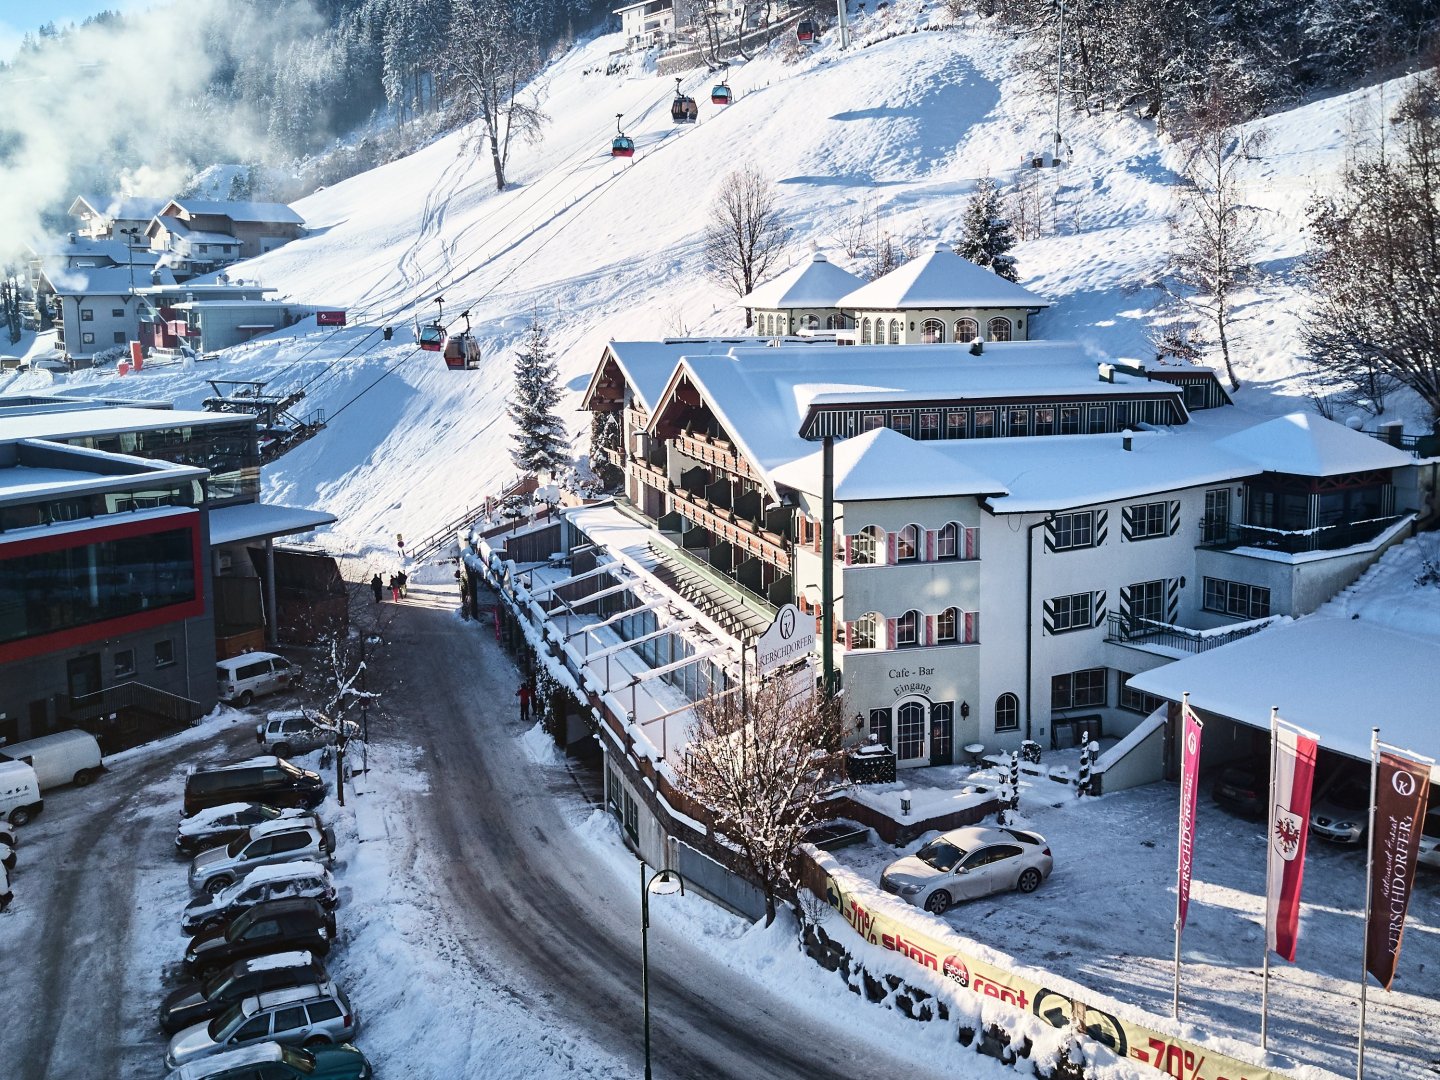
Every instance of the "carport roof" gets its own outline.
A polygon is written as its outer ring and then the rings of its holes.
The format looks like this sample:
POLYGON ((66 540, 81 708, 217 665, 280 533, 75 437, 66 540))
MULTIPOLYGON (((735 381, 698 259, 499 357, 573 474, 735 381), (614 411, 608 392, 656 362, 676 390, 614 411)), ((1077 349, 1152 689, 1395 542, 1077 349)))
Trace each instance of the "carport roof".
POLYGON ((251 503, 214 508, 209 511, 211 545, 216 545, 266 539, 310 531, 320 526, 336 523, 337 518, 329 514, 308 509, 273 504, 251 503))
MULTIPOLYGON (((1254 634, 1231 644, 1129 678, 1129 687, 1177 701, 1188 691, 1193 706, 1259 729, 1268 729, 1271 706, 1278 706, 1281 718, 1315 733, 1322 747, 1362 760, 1369 760, 1371 727, 1379 726, 1382 741, 1440 760, 1440 728, 1434 724, 1440 681, 1440 637, 1410 630, 1401 630, 1357 619, 1318 614, 1254 634)), ((1432 779, 1440 781, 1440 767, 1432 767, 1432 779)))

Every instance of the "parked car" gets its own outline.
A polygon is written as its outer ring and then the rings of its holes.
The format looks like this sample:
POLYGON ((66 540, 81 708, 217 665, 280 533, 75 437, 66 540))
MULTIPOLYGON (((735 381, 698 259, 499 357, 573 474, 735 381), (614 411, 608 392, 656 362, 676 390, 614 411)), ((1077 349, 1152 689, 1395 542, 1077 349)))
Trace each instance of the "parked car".
POLYGON ((923 845, 915 854, 890 863, 881 876, 881 889, 938 915, 958 900, 973 899, 1004 891, 1032 892, 1050 875, 1053 865, 1052 852, 1042 835, 1005 827, 968 826, 949 831, 923 845))
POLYGON ((182 915, 182 933, 192 936, 215 926, 226 925, 253 904, 268 900, 297 896, 315 899, 328 910, 334 910, 338 901, 338 895, 330 872, 316 862, 302 860, 262 865, 251 870, 235 883, 216 892, 196 898, 185 909, 182 915))
POLYGON ((213 896, 231 885, 255 868, 263 865, 304 860, 315 862, 328 860, 334 849, 335 839, 333 830, 298 824, 286 818, 255 825, 246 834, 237 837, 225 847, 206 850, 194 856, 189 874, 190 887, 196 892, 206 892, 213 896))
POLYGON ((1440 805, 1428 810, 1423 820, 1422 834, 1418 844, 1417 863, 1440 870, 1440 805))
POLYGON ((21 761, 33 767, 41 792, 62 784, 88 785, 104 771, 100 748, 94 734, 78 729, 70 729, 0 746, 0 760, 21 761))
POLYGON ((13 894, 9 882, 9 870, 0 865, 0 911, 4 911, 13 900, 13 894))
POLYGON ((208 978, 182 986, 167 997, 159 1010, 159 1025, 168 1035, 210 1019, 234 1003, 264 991, 306 983, 325 981, 329 977, 325 967, 307 951, 292 951, 253 957, 236 961, 208 978))
POLYGON ((300 807, 312 809, 324 800, 325 783, 318 773, 300 768, 283 759, 271 756, 262 756, 228 765, 195 770, 187 776, 182 813, 188 817, 203 809, 237 801, 258 802, 277 807, 300 807))
POLYGON ((27 763, 15 761, 0 761, 0 817, 14 827, 23 826, 44 809, 36 771, 27 763))
POLYGON ((1245 817, 1258 818, 1268 815, 1269 761, 1246 760, 1225 765, 1221 770, 1212 789, 1212 795, 1215 802, 1245 817))
MULTIPOLYGON (((257 726, 257 741, 265 745, 266 749, 281 757, 309 752, 336 741, 335 728, 324 724, 311 714, 302 709, 271 711, 265 721, 257 726)), ((358 737, 359 725, 352 721, 341 721, 346 738, 358 737)))
POLYGON ((371 1068, 361 1052, 351 1045, 319 1046, 309 1050, 265 1042, 205 1057, 177 1069, 167 1075, 166 1080, 255 1080, 260 1076, 265 1080, 371 1080, 371 1068))
POLYGON ((218 696, 223 702, 248 707, 256 697, 289 689, 298 684, 300 672, 290 661, 274 653, 256 651, 217 661, 218 696))
POLYGON ((357 1018, 347 996, 331 981, 266 991, 233 1004, 218 1016, 180 1031, 172 1037, 166 1056, 166 1065, 172 1069, 193 1060, 256 1042, 273 1041, 287 1045, 315 1047, 346 1042, 354 1036, 357 1018))
POLYGON ((1364 839, 1368 826, 1370 799, 1370 786, 1368 774, 1345 768, 1333 774, 1318 790, 1312 803, 1310 818, 1311 831, 1322 839, 1341 844, 1358 844, 1364 839))
POLYGON ((335 936, 335 918, 313 899, 290 898, 267 901, 254 905, 222 929, 216 929, 194 937, 185 951, 184 962, 191 971, 204 976, 239 959, 282 951, 307 950, 322 957, 327 955, 335 936))
POLYGON ((283 818, 297 823, 319 827, 320 823, 314 812, 297 808, 278 808, 259 803, 236 802, 223 804, 200 811, 190 817, 181 819, 178 825, 175 843, 178 850, 188 856, 209 848, 225 846, 237 836, 244 834, 254 825, 283 818))

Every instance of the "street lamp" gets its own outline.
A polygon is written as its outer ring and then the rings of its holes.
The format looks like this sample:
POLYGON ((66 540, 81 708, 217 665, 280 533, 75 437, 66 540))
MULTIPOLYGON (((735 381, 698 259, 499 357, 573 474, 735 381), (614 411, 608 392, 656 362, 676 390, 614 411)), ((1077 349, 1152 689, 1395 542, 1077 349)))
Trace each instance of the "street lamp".
POLYGON ((650 1026, 648 958, 649 898, 652 891, 657 895, 669 895, 678 892, 684 896, 684 878, 676 871, 668 868, 657 871, 647 877, 647 866, 643 860, 639 863, 642 889, 642 993, 644 1020, 644 1030, 645 1080, 652 1080, 650 1040, 650 1026))

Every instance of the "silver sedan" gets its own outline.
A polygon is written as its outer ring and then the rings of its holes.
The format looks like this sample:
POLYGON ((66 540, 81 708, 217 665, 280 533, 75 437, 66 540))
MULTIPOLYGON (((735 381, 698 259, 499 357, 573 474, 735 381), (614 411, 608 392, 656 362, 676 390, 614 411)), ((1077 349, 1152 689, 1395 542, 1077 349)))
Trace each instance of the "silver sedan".
POLYGON ((945 911, 955 902, 1013 890, 1032 893, 1053 870, 1052 853, 1043 835, 1005 827, 968 826, 949 831, 923 845, 916 853, 890 864, 881 875, 881 889, 938 915, 945 911))

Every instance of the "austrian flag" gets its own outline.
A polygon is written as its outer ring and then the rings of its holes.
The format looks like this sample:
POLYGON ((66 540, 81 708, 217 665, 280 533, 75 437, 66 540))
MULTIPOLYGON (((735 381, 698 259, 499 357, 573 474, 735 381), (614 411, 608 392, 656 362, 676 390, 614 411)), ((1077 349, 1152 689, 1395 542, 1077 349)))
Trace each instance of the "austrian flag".
POLYGON ((1300 901, 1317 745, 1316 740, 1290 727, 1277 724, 1273 729, 1273 769, 1267 883, 1267 947, 1291 963, 1295 960, 1299 918, 1300 901))

